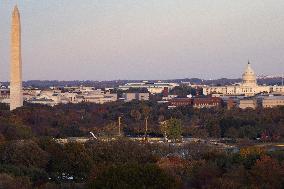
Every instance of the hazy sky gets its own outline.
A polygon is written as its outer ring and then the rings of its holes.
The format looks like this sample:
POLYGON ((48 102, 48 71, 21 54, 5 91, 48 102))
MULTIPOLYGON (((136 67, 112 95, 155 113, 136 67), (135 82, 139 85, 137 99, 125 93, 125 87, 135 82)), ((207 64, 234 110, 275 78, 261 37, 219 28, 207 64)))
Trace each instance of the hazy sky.
POLYGON ((9 54, 11 11, 17 2, 21 13, 22 31, 23 75, 24 80, 34 79, 77 80, 148 79, 163 79, 192 77, 209 78, 217 78, 224 77, 233 78, 240 77, 249 58, 257 74, 281 75, 284 71, 284 0, 279 0, 21 0, 0 0, 0 80, 9 80, 9 54))

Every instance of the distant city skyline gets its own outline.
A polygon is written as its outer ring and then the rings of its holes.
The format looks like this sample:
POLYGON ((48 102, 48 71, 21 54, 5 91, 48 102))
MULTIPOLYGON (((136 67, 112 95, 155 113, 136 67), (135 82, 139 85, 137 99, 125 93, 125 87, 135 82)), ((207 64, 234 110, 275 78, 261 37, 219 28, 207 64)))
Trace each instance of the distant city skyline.
POLYGON ((22 31, 22 46, 23 80, 112 80, 125 79, 150 80, 198 77, 202 79, 229 78, 239 78, 249 59, 257 75, 282 75, 284 71, 284 1, 278 0, 243 0, 235 1, 219 0, 214 2, 210 0, 147 0, 143 1, 135 0, 110 0, 106 1, 94 0, 74 1, 76 0, 46 1, 26 0, 28 1, 4 0, 0 2, 0 81, 9 81, 11 15, 14 5, 18 5, 21 13, 22 31))

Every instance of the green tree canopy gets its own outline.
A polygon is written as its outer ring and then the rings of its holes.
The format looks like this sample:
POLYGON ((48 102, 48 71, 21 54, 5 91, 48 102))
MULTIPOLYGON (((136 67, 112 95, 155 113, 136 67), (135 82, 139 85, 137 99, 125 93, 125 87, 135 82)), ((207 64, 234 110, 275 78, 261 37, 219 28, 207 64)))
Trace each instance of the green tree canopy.
POLYGON ((176 141, 181 140, 182 128, 182 124, 180 119, 172 118, 170 119, 165 121, 161 123, 161 131, 165 134, 167 138, 176 141))
POLYGON ((166 189, 170 189, 179 188, 179 184, 175 179, 164 172, 157 165, 153 164, 140 165, 138 164, 123 164, 125 165, 113 166, 109 168, 103 172, 96 178, 90 180, 88 188, 107 189, 136 189, 159 189, 161 188, 166 189))

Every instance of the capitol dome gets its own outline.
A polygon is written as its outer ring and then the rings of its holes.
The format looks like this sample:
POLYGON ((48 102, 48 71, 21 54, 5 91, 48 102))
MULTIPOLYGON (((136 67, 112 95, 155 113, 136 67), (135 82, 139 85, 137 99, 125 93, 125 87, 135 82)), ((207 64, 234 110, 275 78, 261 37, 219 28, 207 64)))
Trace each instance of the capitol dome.
POLYGON ((256 76, 252 68, 251 67, 249 61, 247 65, 247 66, 244 73, 243 73, 242 77, 243 81, 243 85, 250 86, 252 86, 257 85, 256 76))

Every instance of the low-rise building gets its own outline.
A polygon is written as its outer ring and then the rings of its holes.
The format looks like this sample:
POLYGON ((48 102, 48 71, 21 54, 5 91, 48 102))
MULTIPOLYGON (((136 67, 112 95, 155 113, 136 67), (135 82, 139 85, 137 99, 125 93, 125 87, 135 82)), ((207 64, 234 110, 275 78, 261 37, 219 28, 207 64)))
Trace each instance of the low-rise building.
POLYGON ((0 97, 1 99, 8 98, 9 98, 10 94, 10 93, 9 89, 2 87, 4 88, 0 88, 0 97))
POLYGON ((269 97, 264 97, 262 100, 262 107, 265 108, 271 108, 279 106, 284 106, 284 96, 267 96, 269 97))
POLYGON ((58 103, 51 99, 43 98, 32 98, 26 101, 33 104, 39 104, 51 106, 57 105, 58 103))
POLYGON ((193 98, 193 107, 196 108, 208 108, 219 107, 221 106, 221 102, 222 102, 221 98, 215 97, 205 97, 203 98, 193 98))
POLYGON ((239 108, 244 109, 250 108, 252 109, 256 109, 257 107, 257 100, 255 99, 241 99, 239 103, 239 108))
POLYGON ((189 98, 174 98, 170 100, 169 99, 170 106, 174 107, 185 106, 193 105, 193 99, 189 98))
POLYGON ((275 85, 273 86, 272 87, 272 92, 275 94, 279 94, 284 95, 284 86, 280 85, 282 86, 275 85))
POLYGON ((174 99, 178 97, 178 95, 168 95, 163 97, 162 96, 162 100, 169 100, 174 99))
POLYGON ((2 87, 0 83, 0 103, 2 103, 9 104, 10 102, 10 91, 7 87, 3 86, 2 87))
POLYGON ((191 106, 195 108, 207 108, 220 107, 222 104, 222 99, 217 97, 202 97, 198 98, 176 98, 169 100, 169 107, 167 108, 173 108, 183 106, 191 106))
POLYGON ((86 102, 102 104, 104 103, 117 101, 117 94, 112 94, 99 89, 95 90, 94 88, 88 87, 77 87, 79 88, 72 87, 74 88, 68 87, 70 88, 67 88, 69 92, 65 89, 63 91, 56 89, 51 90, 51 89, 41 91, 40 94, 37 95, 27 100, 28 102, 33 103, 51 105, 71 103, 77 103, 86 102))
POLYGON ((127 102, 132 101, 132 100, 147 101, 149 100, 149 93, 123 93, 123 95, 122 95, 126 103, 127 102))
POLYGON ((41 90, 40 89, 32 88, 24 88, 23 91, 23 97, 25 101, 29 100, 35 97, 41 93, 41 90))
POLYGON ((105 103, 117 101, 117 94, 115 93, 116 94, 106 93, 90 93, 92 94, 88 94, 80 95, 80 98, 77 99, 81 99, 80 102, 88 102, 92 103, 103 104, 105 103))

